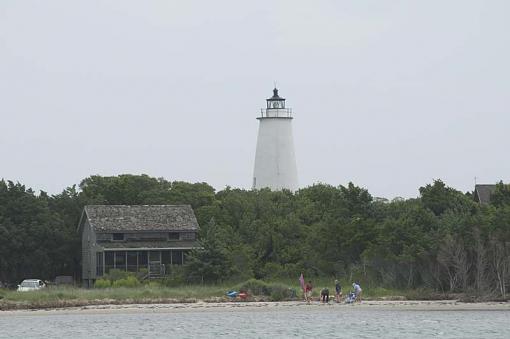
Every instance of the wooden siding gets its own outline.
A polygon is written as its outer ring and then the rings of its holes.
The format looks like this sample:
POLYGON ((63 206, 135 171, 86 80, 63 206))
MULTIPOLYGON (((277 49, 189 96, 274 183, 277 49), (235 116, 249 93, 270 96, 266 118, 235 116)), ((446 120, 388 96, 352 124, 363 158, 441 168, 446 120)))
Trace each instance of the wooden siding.
MULTIPOLYGON (((124 240, 119 240, 119 242, 126 241, 164 241, 169 240, 169 232, 125 232, 127 233, 117 232, 124 234, 124 240)), ((113 233, 97 233, 96 236, 99 243, 105 242, 109 242, 113 241, 113 233)), ((179 240, 196 240, 196 232, 170 232, 173 233, 179 233, 180 236, 179 240)))
POLYGON ((181 232, 180 239, 183 240, 195 240, 196 238, 196 233, 194 232, 183 232, 182 234, 181 232))
POLYGON ((82 230, 82 279, 91 279, 91 271, 92 267, 91 258, 91 240, 92 234, 89 222, 85 218, 84 224, 82 230))

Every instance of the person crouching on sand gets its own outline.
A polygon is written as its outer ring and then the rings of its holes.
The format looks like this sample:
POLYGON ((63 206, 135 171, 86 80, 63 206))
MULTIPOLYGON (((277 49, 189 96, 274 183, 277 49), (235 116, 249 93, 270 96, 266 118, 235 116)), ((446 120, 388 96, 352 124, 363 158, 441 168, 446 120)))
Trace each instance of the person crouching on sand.
POLYGON ((311 302, 312 294, 312 290, 313 288, 312 283, 313 282, 309 281, 308 282, 305 286, 305 298, 308 304, 309 303, 311 302))
POLYGON ((329 303, 329 289, 325 287, 321 290, 320 296, 321 294, 321 301, 324 303, 329 303))
POLYGON ((342 294, 342 290, 341 285, 338 280, 335 280, 335 299, 337 303, 339 303, 341 302, 342 294))

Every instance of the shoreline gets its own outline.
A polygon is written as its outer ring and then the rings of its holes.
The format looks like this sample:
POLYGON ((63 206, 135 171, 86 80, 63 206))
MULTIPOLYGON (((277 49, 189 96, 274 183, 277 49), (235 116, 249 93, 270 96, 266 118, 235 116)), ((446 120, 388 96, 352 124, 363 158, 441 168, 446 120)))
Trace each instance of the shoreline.
POLYGON ((366 310, 393 311, 510 311, 510 302, 492 302, 466 303, 455 300, 413 301, 365 301, 360 304, 333 303, 323 304, 316 302, 309 304, 302 301, 260 302, 208 302, 200 300, 195 302, 185 303, 128 303, 78 306, 49 308, 15 309, 4 310, 0 311, 0 316, 35 315, 94 314, 147 313, 169 313, 192 312, 233 312, 272 311, 295 310, 298 306, 300 310, 307 311, 319 310, 326 308, 348 311, 366 310))

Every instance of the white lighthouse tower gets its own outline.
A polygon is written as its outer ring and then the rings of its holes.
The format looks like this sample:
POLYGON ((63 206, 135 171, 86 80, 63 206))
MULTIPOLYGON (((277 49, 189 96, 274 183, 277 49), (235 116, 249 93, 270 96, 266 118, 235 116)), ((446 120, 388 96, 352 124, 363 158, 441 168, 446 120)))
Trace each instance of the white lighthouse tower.
POLYGON ((274 88, 272 97, 266 100, 267 104, 266 109, 261 109, 261 116, 257 118, 260 122, 256 150, 253 180, 253 189, 269 188, 274 191, 285 189, 296 191, 298 187, 297 172, 292 130, 292 110, 285 107, 285 99, 278 96, 278 89, 274 88))

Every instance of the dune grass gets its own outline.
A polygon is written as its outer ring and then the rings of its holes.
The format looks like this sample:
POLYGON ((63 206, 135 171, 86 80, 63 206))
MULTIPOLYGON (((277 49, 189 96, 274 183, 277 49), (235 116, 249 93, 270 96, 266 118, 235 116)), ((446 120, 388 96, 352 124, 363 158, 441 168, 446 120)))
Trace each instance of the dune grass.
MULTIPOLYGON (((363 299, 378 300, 400 300, 404 299, 409 300, 428 300, 449 299, 451 296, 429 289, 422 288, 418 289, 405 289, 387 288, 379 286, 375 286, 365 285, 361 279, 361 286, 363 290, 363 299)), ((335 295, 335 278, 311 278, 313 289, 312 297, 319 297, 321 289, 325 287, 329 289, 330 297, 335 295)), ((299 284, 298 277, 295 279, 282 279, 270 280, 269 282, 284 284, 296 290, 298 297, 303 295, 301 288, 299 284)), ((339 281, 342 287, 343 296, 346 296, 349 292, 353 290, 352 285, 353 282, 346 279, 340 278, 339 281)), ((310 280, 305 277, 306 283, 310 280)))
POLYGON ((50 287, 43 290, 26 292, 8 291, 2 291, 0 301, 0 310, 19 309, 55 308, 64 307, 75 307, 91 305, 147 303, 161 303, 194 302, 198 300, 208 300, 221 301, 225 296, 226 286, 196 286, 166 287, 150 285, 146 285, 141 287, 131 288, 120 287, 116 288, 94 289, 88 289, 72 287, 50 287))
MULTIPOLYGON (((225 292, 232 289, 239 290, 248 287, 252 287, 251 295, 262 296, 258 300, 274 301, 289 300, 290 291, 294 290, 294 298, 300 301, 302 294, 298 279, 276 280, 266 282, 253 279, 237 284, 227 283, 216 285, 184 285, 176 287, 168 287, 153 283, 131 288, 125 287, 87 289, 75 287, 57 287, 51 286, 43 290, 27 292, 19 292, 0 288, 0 310, 13 309, 42 308, 52 308, 76 306, 112 304, 195 302, 199 300, 210 301, 228 301, 225 292)), ((425 299, 438 299, 437 293, 427 290, 396 290, 379 287, 369 288, 363 287, 363 299, 370 299, 375 300, 380 299, 397 300, 408 299, 412 300, 425 299)), ((335 296, 334 279, 313 279, 312 283, 314 287, 313 296, 318 297, 323 286, 329 288, 331 297, 335 296)), ((341 280, 344 297, 351 289, 351 284, 341 280)))

